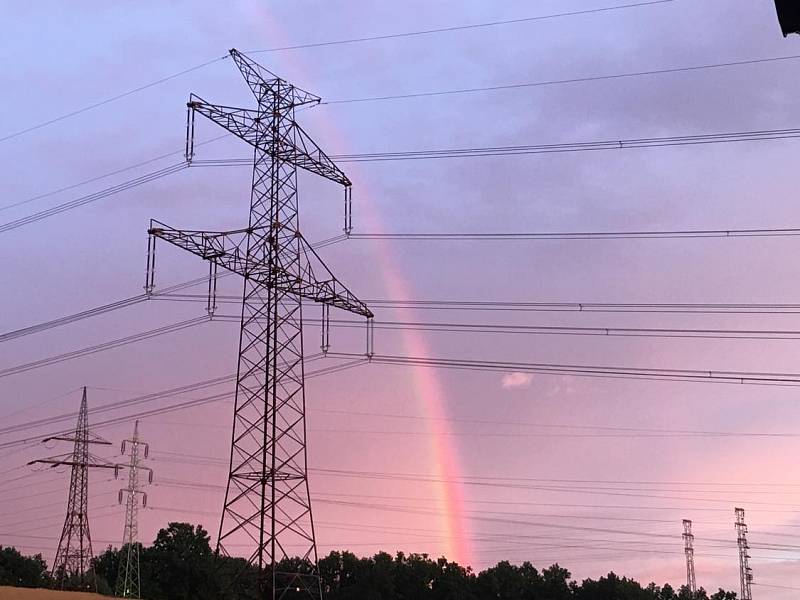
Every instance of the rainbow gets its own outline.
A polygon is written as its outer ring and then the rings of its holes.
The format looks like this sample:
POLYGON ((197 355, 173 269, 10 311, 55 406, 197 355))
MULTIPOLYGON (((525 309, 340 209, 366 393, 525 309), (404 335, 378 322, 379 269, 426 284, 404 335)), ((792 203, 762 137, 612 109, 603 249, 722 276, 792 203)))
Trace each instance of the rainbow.
MULTIPOLYGON (((433 458, 435 487, 438 504, 442 507, 443 518, 440 527, 445 540, 444 553, 447 558, 464 566, 471 565, 472 559, 468 528, 466 524, 462 486, 455 482, 461 475, 457 449, 447 421, 446 396, 435 370, 417 367, 411 370, 413 389, 425 416, 431 445, 430 451, 433 458)), ((401 276, 389 246, 378 239, 375 248, 386 288, 391 298, 400 301, 412 299, 407 281, 401 276)), ((268 38, 276 41, 275 46, 289 46, 282 31, 277 30, 275 22, 256 0, 244 3, 245 18, 264 25, 269 33, 268 38)), ((423 357, 429 356, 428 345, 423 335, 417 332, 406 331, 402 334, 407 355, 423 357)), ((383 231, 382 220, 376 206, 368 201, 359 205, 372 231, 383 231)), ((325 121, 325 139, 339 142, 340 150, 345 151, 346 139, 334 124, 325 121)), ((290 71, 301 74, 307 71, 294 53, 281 53, 282 63, 290 66, 290 71)), ((350 168, 350 176, 361 193, 354 194, 357 200, 370 197, 369 191, 359 186, 350 168)))
MULTIPOLYGON (((442 527, 446 541, 445 554, 447 558, 464 566, 471 565, 471 550, 465 520, 463 490, 456 481, 461 473, 457 450, 447 422, 446 397, 435 370, 416 367, 411 371, 415 396, 420 400, 430 435, 431 445, 439 506, 443 506, 444 516, 442 527)), ((381 247, 380 256, 385 283, 391 297, 402 302, 411 299, 407 284, 396 269, 391 268, 393 260, 383 242, 379 242, 381 247)), ((429 357, 428 346, 422 334, 406 331, 404 335, 405 352, 410 356, 429 357)), ((400 320, 412 320, 403 316, 400 320)))

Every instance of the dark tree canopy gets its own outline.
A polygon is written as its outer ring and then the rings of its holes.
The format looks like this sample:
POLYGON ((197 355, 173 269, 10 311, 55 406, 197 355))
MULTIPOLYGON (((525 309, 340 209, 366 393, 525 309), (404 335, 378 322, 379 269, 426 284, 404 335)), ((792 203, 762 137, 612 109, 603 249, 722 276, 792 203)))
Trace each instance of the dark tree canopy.
MULTIPOLYGON (((325 600, 679 600, 736 600, 736 593, 721 590, 710 596, 702 589, 693 595, 685 586, 676 591, 669 583, 661 587, 652 583, 644 587, 634 580, 611 573, 596 580, 574 581, 570 572, 557 564, 540 571, 529 562, 517 565, 504 561, 479 573, 442 558, 434 559, 425 554, 389 554, 381 552, 371 557, 358 557, 349 551, 332 552, 319 560, 319 569, 325 600)), ((141 593, 148 600, 257 600, 259 596, 259 574, 242 559, 214 555, 209 536, 202 526, 173 522, 159 532, 152 545, 140 547, 141 593)), ((14 549, 0 547, 0 585, 44 587, 50 584, 45 563, 41 556, 25 557, 14 549)), ((111 595, 126 550, 108 547, 94 562, 99 592, 111 595)), ((310 568, 309 564, 293 558, 278 567, 278 572, 310 568)))
POLYGON ((47 587, 50 582, 47 570, 47 566, 40 553, 32 557, 22 556, 15 548, 0 546, 0 585, 22 587, 47 587))

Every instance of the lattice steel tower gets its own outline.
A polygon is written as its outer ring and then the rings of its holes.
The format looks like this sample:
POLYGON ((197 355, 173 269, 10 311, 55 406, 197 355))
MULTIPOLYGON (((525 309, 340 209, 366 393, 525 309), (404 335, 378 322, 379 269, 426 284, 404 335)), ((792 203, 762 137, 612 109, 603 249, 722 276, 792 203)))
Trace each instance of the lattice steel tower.
POLYGON ((218 552, 229 555, 234 548, 246 547, 248 562, 259 569, 263 597, 320 597, 321 589, 317 566, 317 552, 307 476, 304 381, 302 301, 309 300, 323 304, 323 322, 331 305, 365 317, 371 324, 372 312, 335 278, 300 232, 298 220, 297 170, 301 168, 345 187, 345 230, 350 228, 351 182, 294 119, 295 108, 320 103, 320 98, 285 81, 234 49, 229 52, 257 101, 257 109, 234 108, 209 104, 193 94, 188 104, 186 160, 192 160, 195 116, 198 112, 251 145, 255 151, 248 226, 242 229, 224 232, 182 231, 151 221, 147 289, 152 289, 156 237, 164 239, 210 262, 209 292, 211 296, 218 266, 243 276, 244 282, 230 469, 218 539, 218 552))
POLYGON ((749 564, 750 555, 748 553, 750 548, 746 537, 748 530, 745 520, 745 511, 741 508, 735 508, 736 522, 737 542, 739 553, 740 583, 741 587, 741 600, 752 600, 752 596, 751 587, 753 579, 752 570, 749 564))
POLYGON ((140 440, 138 429, 139 421, 136 420, 132 438, 122 441, 121 454, 125 455, 126 447, 130 447, 130 460, 127 466, 128 474, 128 487, 119 490, 119 503, 122 504, 123 496, 126 495, 126 510, 123 540, 121 550, 123 557, 117 576, 115 591, 116 597, 141 599, 140 558, 140 546, 138 540, 138 514, 140 497, 143 508, 147 506, 147 494, 140 489, 139 475, 141 471, 146 471, 148 475, 148 483, 152 483, 153 477, 153 470, 141 464, 141 458, 147 459, 149 452, 149 445, 140 440))
POLYGON ((27 464, 46 464, 53 468, 60 466, 71 466, 70 485, 66 517, 53 564, 52 575, 58 587, 63 589, 67 584, 85 589, 96 588, 92 561, 93 557, 88 512, 88 498, 89 470, 93 468, 115 469, 115 465, 105 462, 89 453, 89 444, 110 445, 110 442, 90 433, 88 425, 87 392, 84 386, 76 428, 73 434, 48 437, 42 442, 55 441, 74 442, 73 453, 32 461, 27 464))
POLYGON ((683 519, 683 537, 685 544, 686 565, 687 573, 687 586, 692 593, 696 593, 697 589, 696 584, 694 557, 694 550, 693 546, 694 540, 694 536, 692 532, 692 520, 683 519))

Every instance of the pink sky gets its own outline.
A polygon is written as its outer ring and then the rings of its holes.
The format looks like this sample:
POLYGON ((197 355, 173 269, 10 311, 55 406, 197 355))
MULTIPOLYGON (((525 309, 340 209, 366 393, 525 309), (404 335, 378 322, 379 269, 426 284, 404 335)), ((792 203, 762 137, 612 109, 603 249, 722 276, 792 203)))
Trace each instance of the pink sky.
MULTIPOLYGON (((757 583, 792 586, 800 553, 795 465, 800 417, 794 388, 699 384, 440 370, 371 364, 307 382, 310 476, 320 552, 344 547, 360 554, 397 550, 446 554, 478 569, 504 558, 544 567, 557 560, 580 579, 613 571, 660 583, 683 583, 682 518, 695 521, 698 584, 738 590, 733 508, 746 507, 757 583), (655 435, 612 432, 603 427, 790 434, 785 436, 655 435)), ((795 227, 794 140, 761 143, 547 156, 343 165, 353 181, 356 231, 547 231, 795 227)), ((701 5, 679 3, 431 36, 256 55, 263 64, 326 100, 563 78, 798 54, 800 40, 780 37, 770 2, 711 0, 701 5)), ((212 58, 232 47, 249 50, 597 7, 589 1, 535 3, 413 3, 412 9, 360 3, 343 10, 308 1, 277 10, 256 10, 254 2, 235 3, 226 14, 180 5, 156 13, 136 8, 40 15, 37 8, 14 8, 17 28, 5 42, 4 96, 0 135, 212 58), (39 27, 48 44, 34 44, 30 32, 39 27)), ((333 270, 360 298, 537 301, 690 302, 796 302, 795 238, 768 238, 449 243, 351 240, 320 251, 333 270)), ((797 61, 778 63, 627 80, 405 101, 325 105, 297 114, 305 128, 331 153, 558 142, 794 127, 797 61)), ((198 168, 0 236, 4 298, 0 333, 140 293, 149 218, 186 228, 233 229, 246 222, 248 170, 198 168)), ((181 147, 185 100, 192 91, 215 103, 251 106, 252 100, 231 61, 222 61, 173 81, 0 145, 5 167, 2 206, 181 147)), ((223 321, 0 379, 0 427, 77 410, 80 386, 88 385, 90 408, 234 372, 237 325, 223 321)), ((797 341, 699 340, 377 331, 377 353, 517 361, 797 373, 797 341)), ((169 520, 191 520, 216 533, 227 467, 231 404, 230 400, 142 420, 141 436, 151 443, 155 480, 139 531, 146 542, 169 520)), ((35 444, 51 427, 0 435, 0 444, 25 437, 32 443, 0 451, 0 542, 52 557, 63 518, 68 474, 30 473, 26 461, 63 451, 35 444)), ((794 315, 669 315, 445 312, 375 309, 379 320, 618 327, 797 328, 794 315)), ((200 315, 203 304, 152 302, 0 344, 0 370, 200 315)), ((301 221, 308 240, 339 234, 341 195, 334 186, 300 176, 301 221)), ((97 472, 91 481, 94 549, 120 543, 124 509, 116 504, 118 483, 97 472)), ((159 248, 158 285, 164 286, 204 275, 205 265, 164 244, 159 248)), ((0 213, 0 224, 127 178, 131 173, 0 213)), ((115 444, 133 430, 133 410, 89 414, 92 422, 131 414, 131 421, 97 430, 115 444)), ((247 156, 247 148, 228 140, 199 148, 198 158, 247 156)), ((363 352, 363 331, 333 332, 334 351, 363 352)), ((223 385, 144 406, 150 408, 232 389, 223 385)), ((210 122, 197 125, 201 140, 220 135, 210 122)), ((305 345, 316 348, 320 333, 312 322, 305 345)), ((224 280, 222 293, 236 294, 239 282, 224 280)), ((309 371, 332 363, 328 359, 308 364, 309 371)), ((789 598, 790 592, 770 591, 769 598, 789 598)))

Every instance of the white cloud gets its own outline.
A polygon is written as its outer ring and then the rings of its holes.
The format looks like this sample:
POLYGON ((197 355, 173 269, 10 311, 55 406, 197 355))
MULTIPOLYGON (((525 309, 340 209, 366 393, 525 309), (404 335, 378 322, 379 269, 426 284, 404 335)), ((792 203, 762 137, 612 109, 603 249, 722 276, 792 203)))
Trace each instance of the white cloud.
POLYGON ((530 386, 533 379, 533 375, 519 372, 511 372, 502 376, 502 388, 507 389, 526 388, 530 386))

